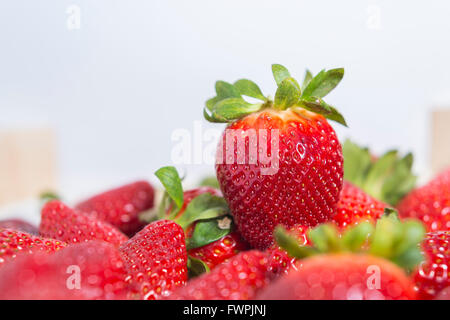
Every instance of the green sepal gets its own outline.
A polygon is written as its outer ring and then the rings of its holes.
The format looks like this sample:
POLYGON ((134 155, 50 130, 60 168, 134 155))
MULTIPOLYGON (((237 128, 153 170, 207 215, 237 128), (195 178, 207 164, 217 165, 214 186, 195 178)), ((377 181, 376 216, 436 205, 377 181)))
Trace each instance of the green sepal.
POLYGON ((228 98, 218 102, 211 111, 211 118, 217 121, 222 122, 230 122, 243 117, 250 114, 258 111, 262 108, 263 104, 261 103, 255 104, 251 104, 245 101, 241 98, 228 98))
POLYGON ((59 200, 62 198, 56 192, 52 191, 44 191, 46 192, 42 192, 39 196, 40 201, 44 203, 54 200, 59 200))
POLYGON ((201 186, 208 186, 217 189, 221 188, 220 187, 219 183, 216 177, 217 176, 209 176, 202 179, 199 184, 201 186))
POLYGON ((305 109, 324 116, 326 118, 332 120, 341 124, 347 127, 347 123, 342 115, 337 109, 330 105, 325 102, 321 97, 302 97, 298 104, 305 109))
POLYGON ((319 251, 315 248, 310 246, 306 246, 300 245, 297 239, 286 230, 283 226, 280 225, 275 228, 274 233, 274 237, 278 245, 287 252, 291 256, 300 259, 308 257, 317 254, 319 251))
POLYGON ((307 69, 305 73, 305 75, 301 88, 302 91, 305 90, 305 89, 313 78, 313 74, 307 69))
POLYGON ((332 224, 322 224, 317 227, 312 229, 308 232, 308 238, 318 250, 318 251, 323 253, 326 252, 337 252, 342 251, 342 247, 340 242, 339 233, 336 226, 332 224))
POLYGON ((182 184, 177 170, 172 166, 167 166, 159 169, 155 172, 155 176, 156 175, 163 185, 168 195, 173 201, 176 204, 177 208, 182 208, 184 200, 182 184))
POLYGON ((188 226, 197 221, 210 219, 214 218, 228 214, 229 210, 228 206, 224 198, 212 195, 209 193, 205 193, 199 195, 190 201, 182 215, 174 220, 185 230, 188 226))
MULTIPOLYGON (((233 85, 227 82, 219 80, 220 81, 216 81, 215 88, 217 97, 219 101, 224 99, 231 98, 241 98, 241 96, 237 88, 233 85)), ((217 100, 216 103, 218 102, 217 100)))
POLYGON ((262 100, 262 101, 266 101, 266 99, 258 85, 254 82, 250 80, 246 79, 240 79, 240 80, 235 81, 234 86, 241 95, 245 95, 246 96, 251 97, 262 100))
POLYGON ((374 227, 372 223, 368 222, 363 222, 350 229, 342 235, 342 246, 347 250, 353 252, 360 252, 365 244, 368 242, 370 235, 374 232, 374 227))
POLYGON ((189 250, 204 246, 214 242, 224 237, 230 233, 232 228, 231 223, 232 219, 226 216, 214 219, 202 221, 197 222, 191 237, 187 239, 187 250, 189 250), (226 226, 222 226, 221 223, 226 218, 229 222, 226 226))
POLYGON ((273 64, 272 67, 272 71, 275 81, 278 87, 282 82, 282 81, 286 79, 287 78, 291 77, 291 76, 288 70, 283 66, 279 64, 273 64))
POLYGON ((195 258, 191 256, 188 256, 187 266, 188 270, 188 275, 189 279, 191 279, 206 273, 210 272, 210 270, 208 266, 202 260, 195 258))
POLYGON ((301 93, 300 87, 295 79, 291 77, 287 77, 279 85, 275 95, 274 107, 281 110, 284 110, 292 106, 297 103, 300 97, 301 93))
POLYGON ((344 75, 344 68, 338 68, 336 69, 332 69, 327 71, 323 70, 313 78, 309 82, 302 94, 302 97, 316 97, 323 98, 337 86, 342 79, 344 75))
POLYGON ((369 149, 360 147, 349 140, 346 140, 343 145, 344 167, 344 179, 356 185, 375 198, 394 206, 408 193, 415 187, 417 178, 412 172, 413 155, 410 153, 401 158, 396 150, 388 151, 378 159, 373 161, 369 149))

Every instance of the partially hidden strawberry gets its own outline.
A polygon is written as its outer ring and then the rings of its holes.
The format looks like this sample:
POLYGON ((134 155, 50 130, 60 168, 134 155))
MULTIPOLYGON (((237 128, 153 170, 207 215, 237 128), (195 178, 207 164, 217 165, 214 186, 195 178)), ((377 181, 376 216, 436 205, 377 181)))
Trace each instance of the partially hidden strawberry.
POLYGON ((111 244, 99 241, 92 241, 84 243, 71 245, 52 254, 44 252, 38 252, 27 255, 21 255, 0 269, 0 299, 25 300, 94 300, 108 300, 123 299, 127 297, 128 287, 125 281, 126 275, 120 255, 117 249, 111 244))
POLYGON ((93 240, 102 240, 118 246, 129 239, 119 230, 105 221, 97 219, 93 216, 67 206, 58 200, 54 200, 49 202, 42 208, 41 221, 39 229, 40 235, 45 237, 62 240, 68 243, 78 243, 93 240))
POLYGON ((151 223, 145 227, 129 240, 120 246, 120 250, 128 275, 126 279, 129 284, 131 289, 129 298, 134 299, 156 300, 169 295, 175 288, 185 285, 187 278, 187 256, 185 242, 184 231, 179 225, 172 221, 166 220, 162 220, 151 223))
POLYGON ((267 256, 263 252, 252 250, 240 253, 224 263, 219 265, 215 269, 192 280, 190 280, 186 286, 178 289, 171 294, 167 299, 174 300, 246 300, 253 299, 260 290, 266 286, 269 282, 267 267, 267 256))
POLYGON ((24 253, 42 252, 53 253, 65 247, 66 243, 62 241, 35 236, 27 233, 10 229, 4 229, 0 228, 0 267, 10 260, 11 260, 24 253))
POLYGON ((424 228, 419 221, 409 220, 400 222, 394 213, 379 219, 374 227, 373 222, 362 222, 342 232, 332 223, 321 225, 307 232, 311 245, 301 245, 295 237, 286 232, 284 228, 278 227, 275 233, 277 241, 291 256, 300 259, 301 265, 297 268, 292 268, 287 275, 283 276, 267 287, 257 298, 262 299, 283 299, 292 300, 327 299, 331 300, 350 299, 416 299, 412 279, 407 275, 422 259, 418 245, 423 238, 424 228))
POLYGON ((191 276, 197 275, 212 269, 221 263, 234 256, 241 251, 249 249, 248 244, 242 238, 239 233, 235 231, 226 201, 221 196, 221 192, 215 188, 204 186, 189 190, 183 192, 181 181, 178 173, 174 167, 163 167, 155 173, 165 187, 165 191, 159 217, 166 219, 171 219, 178 223, 185 231, 189 260, 189 268, 191 276))
POLYGON ((76 209, 83 211, 109 223, 119 229, 128 236, 132 236, 146 224, 139 219, 139 214, 154 207, 154 189, 147 181, 138 181, 133 183, 129 184, 113 189, 92 197, 76 205, 76 209))
POLYGON ((221 189, 227 201, 239 231, 252 247, 266 250, 273 242, 272 234, 276 225, 281 224, 288 228, 298 224, 313 226, 330 220, 335 211, 343 181, 343 160, 341 147, 335 132, 327 120, 334 120, 346 126, 344 118, 335 108, 324 102, 322 98, 326 95, 340 82, 344 73, 344 69, 323 70, 314 77, 308 72, 302 88, 282 65, 272 65, 273 74, 278 86, 274 100, 265 97, 254 82, 244 79, 239 80, 233 84, 222 81, 215 82, 217 96, 207 101, 204 116, 209 122, 224 122, 229 123, 222 136, 217 149, 216 172, 221 189), (242 96, 249 96, 262 101, 254 104, 245 101, 242 96))
POLYGON ((413 275, 417 292, 420 299, 434 299, 439 295, 441 291, 450 286, 450 231, 435 231, 427 234, 422 244, 422 248, 426 259, 423 263, 421 263, 413 275))
POLYGON ((20 219, 10 219, 8 220, 4 220, 0 221, 0 228, 16 230, 17 231, 21 231, 30 234, 34 235, 38 235, 40 233, 39 232, 38 228, 34 225, 30 224, 30 223, 20 219))
POLYGON ((401 217, 406 217, 417 218, 424 222, 427 227, 428 231, 450 230, 450 168, 441 173, 427 184, 410 192, 397 206, 401 217))
POLYGON ((383 215, 385 211, 385 209, 391 207, 372 197, 359 188, 346 181, 345 180, 343 186, 335 214, 332 220, 342 229, 362 221, 375 221, 383 215))

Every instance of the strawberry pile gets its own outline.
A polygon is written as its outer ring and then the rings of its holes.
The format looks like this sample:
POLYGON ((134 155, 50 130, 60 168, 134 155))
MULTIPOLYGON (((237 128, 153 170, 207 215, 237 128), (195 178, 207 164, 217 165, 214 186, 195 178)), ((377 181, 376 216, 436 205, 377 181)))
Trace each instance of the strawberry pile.
POLYGON ((341 145, 330 121, 347 126, 345 119, 336 108, 323 100, 338 84, 344 76, 344 69, 323 70, 314 76, 308 71, 300 85, 282 65, 272 65, 272 71, 277 87, 274 99, 264 95, 256 83, 245 78, 232 83, 216 81, 216 96, 207 101, 203 114, 207 121, 227 124, 217 148, 216 177, 205 180, 203 185, 185 191, 178 171, 169 165, 154 172, 164 188, 162 198, 156 202, 154 186, 145 181, 139 181, 104 192, 72 205, 51 198, 42 206, 40 227, 18 220, 0 221, 0 299, 60 299, 107 300, 124 299, 153 300, 243 300, 254 299, 293 300, 315 299, 350 300, 450 299, 449 239, 450 235, 450 169, 423 186, 416 189, 416 177, 411 173, 413 158, 411 154, 403 156, 393 149, 378 157, 348 140, 341 145))

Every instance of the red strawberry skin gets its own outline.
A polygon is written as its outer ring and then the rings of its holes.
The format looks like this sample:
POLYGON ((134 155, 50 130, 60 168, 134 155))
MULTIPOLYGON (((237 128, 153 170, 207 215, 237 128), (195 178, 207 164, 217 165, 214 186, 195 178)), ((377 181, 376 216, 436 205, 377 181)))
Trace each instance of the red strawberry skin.
POLYGON ((216 241, 205 246, 189 250, 188 254, 193 257, 201 260, 211 269, 215 268, 218 265, 226 261, 240 252, 250 249, 248 245, 237 232, 233 232, 216 241))
POLYGON ((125 280, 126 274, 118 251, 113 245, 99 241, 92 241, 86 243, 71 245, 53 254, 39 252, 27 255, 22 255, 0 269, 0 299, 29 300, 102 300, 125 299, 128 290, 125 280), (76 288, 77 283, 74 277, 79 270, 79 289, 76 288))
POLYGON ((23 220, 17 219, 9 219, 11 220, 6 220, 0 221, 0 228, 6 229, 10 229, 24 232, 33 235, 38 235, 39 231, 37 227, 23 220))
POLYGON ((155 300, 168 295, 177 287, 185 285, 187 278, 187 257, 184 232, 182 228, 174 222, 169 220, 159 220, 148 225, 120 247, 120 251, 128 273, 127 280, 131 287, 133 292, 130 298, 136 299, 155 300))
POLYGON ((415 294, 412 282, 400 268, 388 261, 374 256, 351 254, 329 254, 316 256, 303 260, 302 265, 298 270, 294 270, 267 287, 257 298, 263 300, 381 300, 390 300, 415 299, 415 294), (373 274, 371 267, 380 268, 380 287, 375 287, 377 283, 368 278, 373 274))
POLYGON ((50 238, 61 240, 70 243, 78 243, 93 240, 102 240, 118 246, 129 238, 116 228, 108 223, 85 213, 68 207, 60 201, 55 200, 47 203, 42 209, 41 222, 39 229, 40 235, 50 238))
POLYGON ((267 268, 267 257, 263 252, 252 250, 250 251, 242 252, 237 255, 228 261, 218 266, 212 271, 192 280, 184 287, 180 288, 167 298, 171 300, 246 300, 253 299, 259 291, 269 283, 267 268))
POLYGON ((443 230, 450 230, 450 168, 449 168, 427 184, 426 185, 414 190, 405 197, 398 205, 398 210, 401 217, 406 217, 417 218, 424 222, 429 232, 443 230))
POLYGON ((42 252, 53 253, 65 247, 67 243, 57 240, 43 238, 19 231, 8 229, 0 229, 0 267, 10 260, 11 260, 24 253, 42 252))
POLYGON ((348 182, 345 180, 343 186, 337 207, 336 214, 333 218, 333 221, 342 229, 362 221, 368 221, 372 222, 379 218, 384 214, 384 209, 388 206, 382 202, 377 200, 366 193, 362 190, 348 182))
POLYGON ((107 222, 116 227, 129 236, 133 235, 142 228, 146 224, 139 220, 139 214, 144 211, 151 209, 154 205, 154 189, 147 181, 139 181, 100 194, 78 204, 75 208, 90 214, 91 214, 99 219, 107 222))
POLYGON ((252 114, 230 124, 225 131, 218 148, 216 164, 217 177, 225 198, 229 205, 240 233, 253 247, 266 250, 273 242, 273 230, 279 223, 289 228, 297 224, 313 226, 330 220, 335 212, 343 180, 343 159, 341 146, 333 129, 324 117, 301 109, 303 118, 291 110, 281 111, 267 110, 252 114), (272 166, 260 162, 261 153, 256 161, 249 156, 250 144, 249 139, 244 135, 251 135, 253 131, 262 136, 267 132, 267 138, 257 142, 257 149, 267 147, 269 151, 262 156, 274 153, 274 161, 279 163, 279 168, 267 173, 260 170, 272 166), (232 140, 234 147, 234 158, 227 157, 227 135, 230 131, 236 133, 241 141, 245 140, 246 150, 238 150, 237 136, 232 140), (279 152, 271 151, 270 141, 277 138, 275 130, 279 130, 279 152), (245 154, 244 163, 238 159, 238 154, 245 154))
POLYGON ((422 248, 426 259, 417 269, 413 275, 419 299, 431 299, 436 298, 443 289, 450 286, 450 269, 449 265, 450 259, 450 231, 438 231, 436 232, 428 233, 422 244, 422 248))

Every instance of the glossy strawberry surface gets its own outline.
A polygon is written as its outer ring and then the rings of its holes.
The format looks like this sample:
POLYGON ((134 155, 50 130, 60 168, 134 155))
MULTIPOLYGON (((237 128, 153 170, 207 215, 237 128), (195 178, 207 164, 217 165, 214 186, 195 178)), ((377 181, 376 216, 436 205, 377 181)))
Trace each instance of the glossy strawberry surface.
POLYGON ((433 299, 444 289, 450 286, 450 270, 449 266, 450 260, 450 231, 438 231, 436 232, 428 233, 422 244, 423 252, 426 260, 420 265, 413 275, 417 291, 420 299, 433 299))
POLYGON ((203 275, 188 282, 186 286, 178 289, 171 295, 167 298, 173 300, 244 300, 253 299, 259 290, 266 286, 269 282, 267 268, 267 259, 265 254, 255 250, 242 252, 228 261, 218 266, 209 273, 203 275))
POLYGON ((399 214, 403 217, 410 217, 419 219, 423 221, 427 227, 428 231, 450 230, 450 168, 440 174, 427 184, 414 190, 405 197, 398 205, 399 214))
POLYGON ((139 214, 152 208, 154 204, 154 189, 147 181, 139 181, 103 193, 92 197, 78 204, 76 208, 82 211, 90 214, 101 220, 103 220, 118 228, 127 235, 131 236, 141 229, 146 224, 139 220, 139 214))
POLYGON ((343 181, 343 160, 341 146, 333 129, 324 117, 304 110, 299 110, 302 116, 291 110, 279 111, 268 109, 248 116, 234 122, 227 127, 218 148, 216 165, 217 177, 225 198, 228 202, 238 228, 243 237, 255 248, 265 249, 273 243, 272 233, 276 225, 281 224, 288 228, 296 224, 302 224, 306 226, 313 226, 331 219, 335 211, 343 181), (273 162, 265 162, 261 155, 268 157, 273 154, 273 162), (247 138, 254 133, 262 138, 255 140, 247 138), (272 151, 271 139, 279 141, 277 150, 275 143, 272 151), (255 150, 258 154, 257 158, 253 157, 255 150), (230 132, 236 135, 230 139, 230 132))
POLYGON ((0 267, 10 260, 11 260, 24 253, 42 252, 46 252, 50 253, 55 252, 66 246, 65 242, 58 240, 43 238, 19 231, 8 229, 4 229, 0 228, 0 267))
POLYGON ((41 235, 45 237, 57 239, 70 243, 78 243, 93 240, 102 240, 113 244, 117 246, 128 240, 128 237, 115 227, 104 221, 98 219, 93 216, 71 208, 67 206, 58 200, 54 200, 46 204, 42 210, 41 221, 39 229, 41 235))
POLYGON ((132 289, 132 293, 129 298, 136 299, 155 300, 169 295, 171 291, 185 284, 187 280, 187 257, 184 233, 183 229, 173 221, 165 220, 159 220, 148 225, 120 247, 120 249, 127 272, 128 272, 127 281, 132 289))
POLYGON ((302 265, 298 270, 294 270, 267 287, 257 298, 264 300, 391 300, 414 299, 415 295, 412 282, 402 269, 387 260, 373 256, 341 253, 342 254, 329 254, 316 256, 302 260, 302 265))
POLYGON ((81 299, 85 300, 104 299, 110 300, 117 299, 125 299, 128 291, 125 279, 126 274, 118 250, 112 245, 98 240, 84 243, 71 245, 53 254, 39 252, 18 257, 0 269, 0 299, 40 300, 61 299, 66 300, 81 299))
POLYGON ((348 182, 344 181, 343 187, 340 196, 339 201, 337 205, 336 214, 333 218, 333 220, 339 227, 344 228, 362 221, 374 221, 382 216, 387 205, 382 202, 375 199, 357 187, 348 182))

